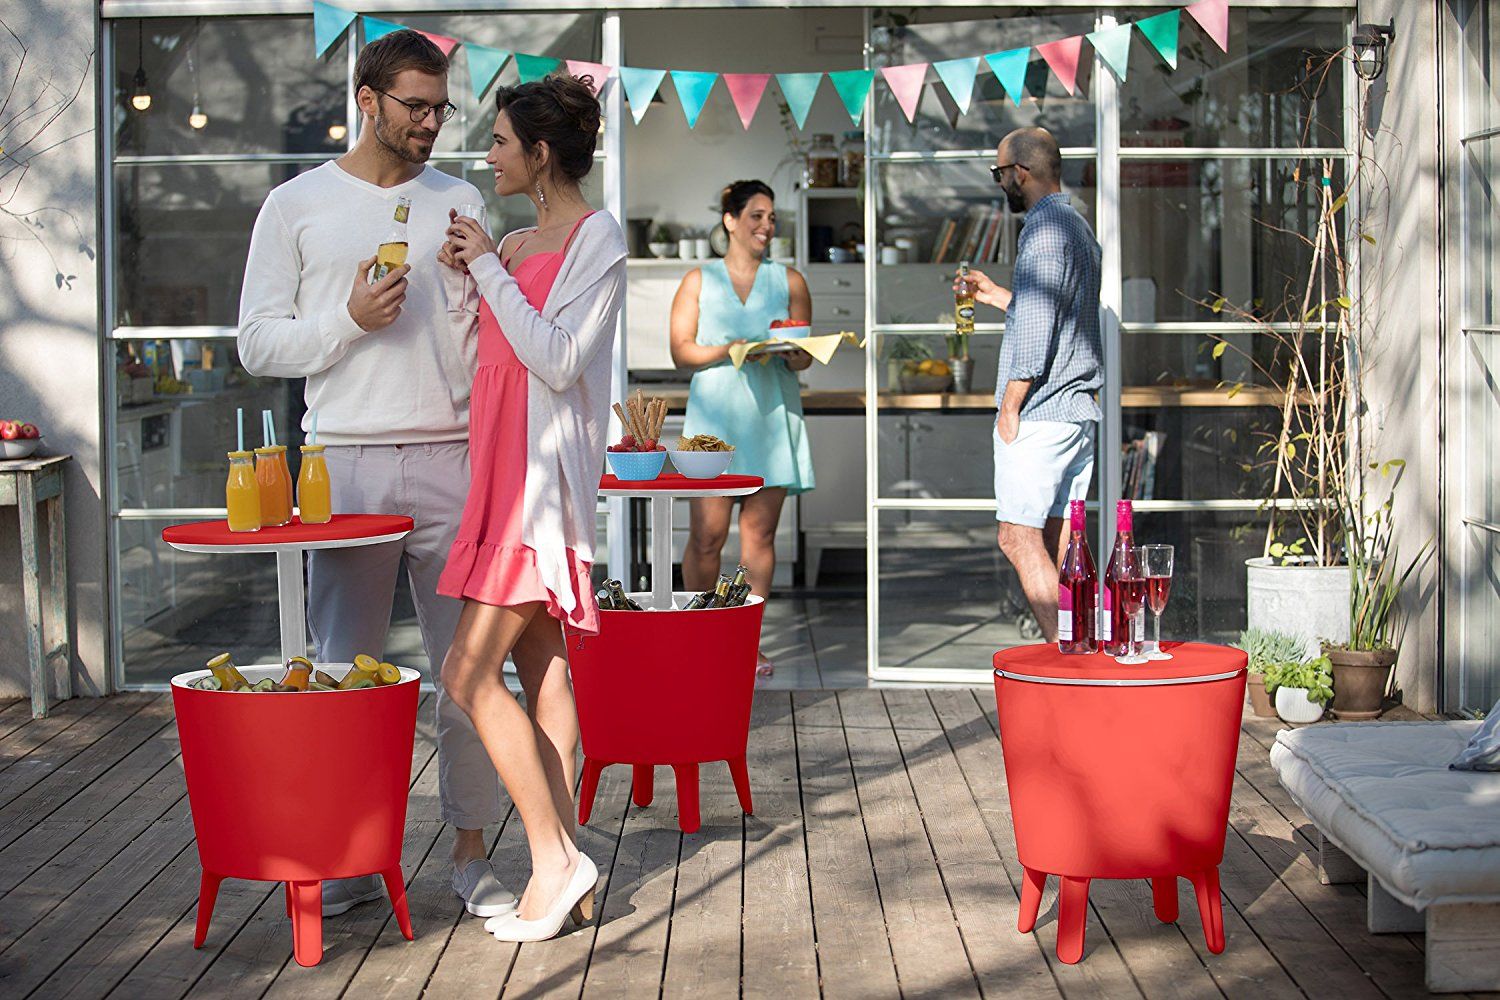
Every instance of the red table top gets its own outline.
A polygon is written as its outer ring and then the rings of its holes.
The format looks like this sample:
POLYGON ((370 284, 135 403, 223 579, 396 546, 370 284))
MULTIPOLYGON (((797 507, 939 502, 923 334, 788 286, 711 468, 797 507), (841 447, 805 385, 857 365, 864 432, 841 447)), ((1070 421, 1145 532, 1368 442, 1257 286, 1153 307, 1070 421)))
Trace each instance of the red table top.
POLYGON ((735 489, 760 489, 764 484, 762 477, 743 475, 722 475, 712 479, 691 479, 677 473, 664 473, 655 479, 643 481, 618 480, 613 474, 606 474, 601 478, 599 489, 634 492, 671 491, 683 492, 701 490, 707 493, 735 489))
POLYGON ((290 544, 360 539, 409 532, 415 524, 410 517, 380 514, 334 514, 329 523, 304 526, 295 515, 290 525, 268 527, 252 532, 229 532, 226 519, 181 524, 168 527, 162 531, 162 539, 169 544, 230 547, 248 545, 290 544))
POLYGON ((1192 681, 1215 676, 1232 675, 1246 668, 1247 653, 1231 647, 1200 643, 1163 642, 1162 647, 1173 659, 1130 665, 1117 663, 1113 657, 1105 654, 1064 655, 1052 644, 1027 645, 997 652, 993 659, 994 668, 1008 675, 1039 678, 1054 682, 1079 684, 1192 681))

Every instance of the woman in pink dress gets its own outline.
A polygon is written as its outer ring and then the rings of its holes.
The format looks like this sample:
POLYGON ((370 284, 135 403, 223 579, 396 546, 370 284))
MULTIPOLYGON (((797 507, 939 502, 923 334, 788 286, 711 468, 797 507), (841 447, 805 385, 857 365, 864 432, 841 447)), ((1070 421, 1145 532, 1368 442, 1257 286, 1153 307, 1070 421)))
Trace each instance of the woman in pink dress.
POLYGON ((608 431, 610 358, 624 286, 625 241, 613 216, 590 208, 579 188, 592 163, 601 110, 587 81, 557 76, 499 91, 490 163, 498 195, 528 194, 536 206, 537 225, 495 242, 474 219, 454 217, 440 260, 472 275, 478 296, 478 362, 470 408, 471 488, 438 592, 464 601, 459 625, 441 671, 445 691, 469 715, 522 818, 531 852, 532 875, 516 911, 488 919, 485 927, 502 941, 540 940, 557 935, 571 913, 577 923, 590 917, 598 869, 576 846, 572 792, 578 725, 566 660, 565 629, 594 633, 599 623, 590 581, 597 488, 608 431), (511 654, 527 698, 525 711, 507 689, 501 671, 511 654))

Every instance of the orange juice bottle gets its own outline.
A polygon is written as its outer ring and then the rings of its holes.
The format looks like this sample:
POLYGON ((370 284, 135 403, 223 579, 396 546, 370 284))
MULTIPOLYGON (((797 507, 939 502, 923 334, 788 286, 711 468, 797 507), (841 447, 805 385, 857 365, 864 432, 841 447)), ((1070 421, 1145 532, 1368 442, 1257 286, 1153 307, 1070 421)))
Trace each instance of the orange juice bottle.
POLYGON ((248 451, 237 451, 228 453, 230 464, 226 486, 226 503, 228 527, 231 532, 244 532, 257 531, 261 526, 261 506, 259 486, 251 459, 253 454, 248 451))
POLYGON ((282 459, 285 450, 279 446, 264 446, 255 449, 256 463, 256 478, 259 485, 262 526, 277 526, 289 523, 291 507, 289 477, 284 470, 282 459), (283 455, 278 456, 278 447, 283 455))
POLYGON ((282 524, 289 523, 292 517, 294 498, 294 486, 286 457, 286 446, 276 445, 272 447, 276 453, 278 476, 281 489, 280 499, 282 504, 282 524))
POLYGON ((324 454, 325 445, 303 445, 301 449, 302 459, 297 491, 297 496, 301 522, 305 524, 322 524, 331 521, 331 499, 330 482, 324 454))

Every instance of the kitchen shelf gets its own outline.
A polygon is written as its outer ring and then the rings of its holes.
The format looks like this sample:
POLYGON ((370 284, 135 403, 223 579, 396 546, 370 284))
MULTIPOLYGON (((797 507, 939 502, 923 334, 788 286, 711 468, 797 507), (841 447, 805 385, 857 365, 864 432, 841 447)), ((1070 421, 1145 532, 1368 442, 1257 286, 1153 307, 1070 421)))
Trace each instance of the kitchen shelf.
MULTIPOLYGON (((1198 387, 1140 386, 1123 388, 1122 404, 1125 409, 1178 408, 1246 408, 1280 406, 1283 397, 1279 391, 1267 388, 1244 388, 1232 399, 1227 398, 1227 390, 1198 387)), ((878 396, 879 410, 958 412, 993 411, 995 407, 994 394, 990 392, 952 393, 905 393, 881 391, 878 396)), ((803 408, 805 413, 864 413, 866 396, 863 390, 810 390, 802 392, 803 408)), ((667 402, 670 412, 684 412, 688 393, 686 389, 641 385, 642 390, 667 402)))

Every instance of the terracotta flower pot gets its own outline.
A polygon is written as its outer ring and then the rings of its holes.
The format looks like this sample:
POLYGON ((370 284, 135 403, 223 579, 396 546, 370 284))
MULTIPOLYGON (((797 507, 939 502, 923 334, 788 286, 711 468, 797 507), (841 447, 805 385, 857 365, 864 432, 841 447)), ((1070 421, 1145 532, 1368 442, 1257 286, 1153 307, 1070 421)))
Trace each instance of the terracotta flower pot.
POLYGON ((1270 695, 1266 691, 1263 675, 1251 673, 1248 678, 1247 690, 1253 715, 1259 717, 1276 718, 1277 714, 1270 695))
POLYGON ((1391 670, 1397 659, 1396 650, 1352 650, 1328 648, 1326 653, 1332 665, 1334 697, 1331 707, 1334 716, 1341 720, 1367 720, 1376 718, 1381 714, 1384 695, 1391 670))

